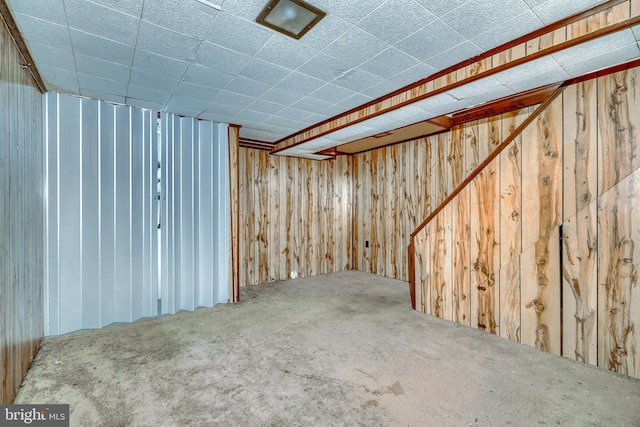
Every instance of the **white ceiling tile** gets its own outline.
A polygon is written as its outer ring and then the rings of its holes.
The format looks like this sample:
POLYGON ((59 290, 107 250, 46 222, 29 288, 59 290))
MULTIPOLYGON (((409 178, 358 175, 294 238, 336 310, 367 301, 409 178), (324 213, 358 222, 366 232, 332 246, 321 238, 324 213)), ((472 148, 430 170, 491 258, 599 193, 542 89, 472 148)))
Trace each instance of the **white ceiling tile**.
POLYGON ((143 20, 140 23, 140 28, 136 48, 181 60, 189 61, 193 59, 197 50, 201 42, 199 39, 185 35, 143 20))
POLYGON ((28 43, 32 41, 40 44, 49 46, 68 51, 72 51, 71 43, 68 30, 66 26, 61 25, 20 13, 14 14, 14 18, 21 32, 28 43))
POLYGON ((239 76, 234 78, 229 82, 225 88, 226 90, 242 94, 249 96, 258 97, 262 95, 270 89, 269 85, 241 76, 239 76))
POLYGON ((225 12, 242 18, 249 21, 254 21, 266 4, 265 0, 218 0, 211 3, 222 5, 221 12, 225 12))
POLYGON ((636 39, 636 40, 640 41, 640 25, 636 25, 638 26, 632 27, 632 30, 636 39))
POLYGON ((127 89, 127 82, 117 81, 111 80, 104 78, 78 73, 79 88, 84 89, 89 89, 110 94, 122 96, 126 95, 127 89))
POLYGON ((485 50, 489 50, 493 48, 515 39, 531 32, 539 28, 543 27, 543 24, 537 16, 530 9, 508 21, 501 22, 500 24, 491 27, 486 31, 472 38, 471 41, 478 46, 485 50))
POLYGON ((149 73, 133 68, 131 71, 129 82, 130 84, 160 91, 172 94, 177 84, 177 81, 173 79, 168 79, 164 77, 149 73))
POLYGON ((305 97, 291 106, 314 113, 327 109, 332 105, 328 103, 311 97, 305 97))
POLYGON ((211 9, 212 13, 200 7, 198 3, 194 0, 188 1, 162 0, 145 1, 141 19, 155 24, 192 37, 203 38, 209 29, 214 18, 215 10, 211 9))
POLYGON ((377 0, 360 0, 355 2, 351 1, 318 0, 309 1, 316 7, 330 14, 333 14, 342 18, 354 24, 356 23, 375 9, 380 5, 381 1, 377 0))
POLYGON ((167 112, 172 112, 183 111, 188 110, 192 112, 197 112, 197 114, 191 114, 191 116, 196 117, 200 113, 206 110, 210 106, 211 102, 203 100, 175 95, 173 95, 170 100, 167 107, 167 112))
POLYGON ((134 54, 133 67, 146 72, 152 73, 177 80, 182 78, 189 64, 188 62, 168 57, 140 49, 136 49, 134 54))
POLYGON ((396 47, 408 54, 422 60, 427 60, 437 55, 442 51, 447 50, 464 41, 464 37, 458 32, 440 20, 437 20, 403 40, 395 44, 396 47))
POLYGON ((283 105, 290 105, 298 101, 303 97, 301 94, 292 92, 278 87, 273 87, 261 95, 260 99, 271 102, 277 103, 283 105))
POLYGON ((268 118, 270 114, 258 112, 256 111, 251 111, 246 109, 238 113, 234 116, 240 121, 240 123, 246 122, 251 123, 261 122, 268 118))
POLYGON ((254 139, 263 141, 272 142, 276 141, 276 140, 280 139, 280 134, 276 132, 276 134, 253 129, 250 129, 246 127, 242 127, 240 130, 240 136, 244 138, 254 139))
POLYGON ((219 93, 221 91, 218 89, 189 83, 182 81, 174 91, 174 95, 201 100, 212 102, 219 93))
POLYGON ((458 99, 462 99, 467 98, 488 92, 498 87, 503 86, 503 83, 494 78, 490 76, 484 78, 480 80, 476 80, 472 82, 452 89, 448 91, 450 95, 458 99))
POLYGON ((247 110, 259 112, 271 115, 272 114, 286 107, 282 105, 277 103, 271 102, 261 99, 257 99, 248 106, 247 110))
POLYGON ((309 115, 302 119, 301 118, 301 122, 306 124, 309 125, 316 124, 327 119, 330 116, 326 115, 317 113, 309 113, 309 115))
POLYGON ((77 53, 75 56, 75 61, 78 73, 92 75, 118 81, 128 81, 130 76, 131 71, 130 67, 120 64, 102 60, 97 58, 84 55, 77 53))
POLYGON ((67 26, 67 20, 63 2, 59 1, 43 0, 22 0, 20 1, 12 0, 6 2, 12 11, 14 16, 18 13, 22 13, 61 25, 67 26))
POLYGON ((286 77, 292 70, 273 64, 264 61, 256 58, 253 58, 244 68, 240 73, 240 75, 262 82, 272 85, 276 84, 286 77))
POLYGON ((288 68, 295 69, 304 64, 309 58, 315 54, 315 50, 303 44, 296 40, 281 34, 275 34, 260 50, 255 56, 266 61, 280 65, 288 68))
POLYGON ((205 37, 206 40, 216 45, 252 56, 256 54, 262 47, 272 36, 273 32, 261 26, 254 22, 250 22, 227 13, 223 9, 217 16, 214 22, 205 37))
POLYGON ((490 90, 483 92, 464 98, 465 103, 464 108, 484 104, 484 103, 502 98, 515 94, 515 92, 510 88, 503 85, 497 86, 499 87, 494 87, 490 90))
MULTIPOLYGON (((263 121, 264 124, 278 126, 276 127, 281 127, 286 128, 292 131, 296 131, 305 127, 303 124, 296 120, 273 115, 263 121)), ((256 126, 263 126, 261 124, 256 126)))
POLYGON ((302 66, 297 70, 311 76, 318 78, 325 81, 330 81, 337 77, 341 76, 352 68, 350 65, 345 62, 322 53, 318 53, 310 59, 302 66))
POLYGON ((133 60, 134 48, 131 46, 123 44, 107 39, 76 30, 71 29, 69 32, 72 42, 74 53, 78 53, 89 56, 94 57, 128 66, 131 66, 133 60))
POLYGON ((224 89, 227 85, 234 77, 233 75, 216 70, 211 69, 206 67, 194 64, 191 64, 187 70, 182 80, 187 83, 219 89, 224 89))
POLYGON ((511 68, 493 75, 493 78, 504 84, 509 85, 549 72, 560 69, 559 65, 552 57, 549 56, 543 57, 519 66, 511 68))
POLYGON ((333 80, 332 83, 345 88, 358 92, 362 91, 367 88, 376 85, 384 80, 380 77, 363 70, 357 68, 349 71, 343 75, 333 80))
POLYGON ((457 8, 442 16, 441 20, 460 33, 468 37, 472 37, 484 32, 488 28, 499 25, 526 11, 528 7, 523 0, 492 0, 491 2, 481 1, 470 1, 461 5, 457 8))
POLYGON ((357 67, 384 78, 389 78, 402 72, 418 64, 418 60, 393 47, 391 47, 357 67))
POLYGON ((373 98, 377 98, 386 94, 393 92, 410 84, 412 84, 433 74, 436 70, 436 69, 425 64, 420 63, 399 74, 383 81, 377 85, 371 87, 363 91, 363 93, 373 98))
POLYGON ((427 60, 426 63, 431 66, 438 69, 444 69, 448 67, 459 63, 482 53, 482 49, 469 41, 466 41, 446 51, 427 60))
POLYGON ((414 103, 413 102, 412 106, 420 109, 427 113, 427 118, 431 118, 441 114, 442 114, 457 110, 458 101, 447 93, 443 93, 436 95, 414 103))
POLYGON ((199 48, 195 57, 196 64, 231 74, 237 74, 248 64, 251 59, 250 56, 237 52, 206 42, 204 42, 199 48))
POLYGON ((126 45, 135 46, 140 22, 139 20, 131 16, 86 0, 65 0, 69 27, 115 41, 126 45))
POLYGON ((581 44, 572 48, 563 50, 552 54, 552 57, 566 70, 573 75, 572 70, 576 70, 576 64, 580 63, 592 58, 602 55, 603 52, 612 52, 622 47, 636 44, 636 40, 631 30, 624 30, 601 37, 581 44))
POLYGON ((126 99, 124 96, 116 95, 85 89, 80 89, 80 95, 94 99, 104 101, 120 104, 126 104, 126 99))
POLYGON ((145 87, 138 86, 130 84, 127 91, 127 99, 133 98, 150 102, 166 105, 171 97, 171 93, 163 91, 156 90, 145 87))
POLYGON ((629 61, 640 57, 640 47, 637 43, 633 43, 606 52, 597 56, 588 58, 583 61, 567 64, 562 67, 573 77, 577 77, 585 74, 629 61))
POLYGON ((97 3, 110 8, 133 16, 139 19, 142 15, 142 9, 144 0, 90 0, 97 3))
POLYGON ((236 114, 240 113, 243 109, 239 107, 232 106, 220 104, 216 102, 212 102, 206 109, 203 114, 207 113, 208 114, 214 114, 218 116, 225 116, 232 117, 236 114))
POLYGON ((387 1, 359 22, 357 26, 362 29, 375 36, 392 44, 403 39, 436 19, 435 15, 427 10, 419 4, 412 0, 387 0, 387 1))
POLYGON ((308 111, 290 107, 286 107, 273 115, 282 118, 287 118, 293 120, 297 123, 309 116, 309 112, 308 111))
POLYGON ((356 27, 352 27, 331 44, 323 49, 324 53, 354 66, 358 65, 362 63, 386 49, 390 45, 381 40, 356 27))
POLYGON ((66 69, 73 71, 75 70, 75 60, 72 52, 54 48, 53 47, 37 43, 31 42, 29 46, 30 51, 37 65, 48 65, 54 67, 66 69))
POLYGON ((248 106, 253 102, 253 98, 248 96, 224 90, 222 90, 215 99, 214 102, 228 106, 236 107, 242 109, 248 106))
POLYGON ((387 118, 393 121, 402 123, 407 124, 418 122, 426 119, 425 112, 421 109, 410 104, 404 107, 397 109, 385 114, 387 118))
POLYGON ((470 0, 415 0, 421 4, 430 11, 434 14, 439 17, 447 13, 465 3, 470 0))
POLYGON ((527 2, 531 5, 535 13, 542 21, 546 25, 553 23, 567 17, 588 9, 599 4, 605 2, 602 0, 574 0, 570 1, 562 0, 550 0, 542 2, 533 2, 529 0, 527 2))
POLYGON ((348 30, 352 25, 343 19, 333 14, 328 14, 298 41, 305 45, 317 49, 322 49, 329 45, 338 37, 348 30))
POLYGON ((565 81, 571 77, 569 75, 565 70, 558 66, 558 67, 527 78, 524 78, 520 80, 516 79, 506 85, 511 88, 516 93, 531 89, 565 81))
POLYGON ((298 72, 292 72, 279 83, 278 83, 277 87, 299 94, 306 95, 318 89, 326 83, 323 81, 298 72))
POLYGON ((79 89, 77 72, 65 69, 53 67, 46 65, 39 65, 38 69, 43 79, 48 83, 47 89, 63 91, 74 93, 78 93, 79 89))
POLYGON ((329 103, 337 103, 346 99, 352 96, 355 92, 330 83, 327 83, 312 93, 311 96, 318 99, 325 101, 329 103))
POLYGON ((365 95, 361 93, 356 93, 348 98, 342 101, 338 102, 338 104, 347 110, 364 104, 372 100, 373 98, 365 95))

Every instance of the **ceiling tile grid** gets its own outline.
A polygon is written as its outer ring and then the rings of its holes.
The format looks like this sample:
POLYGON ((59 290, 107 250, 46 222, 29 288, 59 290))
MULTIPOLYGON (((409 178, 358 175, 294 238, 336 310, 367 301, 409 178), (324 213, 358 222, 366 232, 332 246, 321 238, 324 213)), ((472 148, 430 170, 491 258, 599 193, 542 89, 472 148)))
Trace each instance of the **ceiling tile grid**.
MULTIPOLYGON (((396 0, 309 0, 312 4, 328 13, 324 19, 298 41, 256 24, 255 19, 269 0, 211 0, 216 9, 192 0, 6 0, 50 89, 190 115, 204 119, 242 124, 241 136, 273 141, 377 98, 548 24, 604 2, 600 0, 396 0)), ((597 67, 637 58, 640 32, 637 27, 588 44, 496 75, 492 79, 420 102, 412 108, 371 123, 373 134, 384 131, 383 127, 424 120, 430 115, 447 114, 462 107, 463 102, 485 102, 489 98, 563 80, 597 67)))

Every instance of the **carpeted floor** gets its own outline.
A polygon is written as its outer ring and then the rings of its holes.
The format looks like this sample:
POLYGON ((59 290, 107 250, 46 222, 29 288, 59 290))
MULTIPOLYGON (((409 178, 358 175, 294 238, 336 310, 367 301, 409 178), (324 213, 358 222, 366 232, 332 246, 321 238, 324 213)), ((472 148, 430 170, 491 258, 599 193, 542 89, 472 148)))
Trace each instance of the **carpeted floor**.
POLYGON ((21 388, 15 403, 70 403, 71 426, 497 426, 640 426, 640 381, 558 357, 478 331, 411 311, 406 283, 354 271, 349 271, 242 289, 243 302, 68 335, 45 340, 21 388))

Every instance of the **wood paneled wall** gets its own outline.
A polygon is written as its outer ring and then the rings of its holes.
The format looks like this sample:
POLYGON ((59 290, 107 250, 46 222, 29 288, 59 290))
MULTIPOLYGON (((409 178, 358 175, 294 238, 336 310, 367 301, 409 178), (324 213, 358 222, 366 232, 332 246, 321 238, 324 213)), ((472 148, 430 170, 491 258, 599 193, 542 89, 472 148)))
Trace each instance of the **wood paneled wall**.
MULTIPOLYGON (((640 125, 640 68, 633 68, 569 86, 549 105, 535 112, 535 119, 423 229, 415 235, 414 249, 416 308, 430 314, 487 331, 543 350, 634 377, 640 378, 640 340, 637 331, 640 326, 640 287, 638 281, 640 254, 634 247, 640 240, 640 142, 637 129, 640 125)), ((500 120, 470 125, 465 133, 465 161, 477 164, 475 157, 479 147, 490 148, 523 118, 506 116, 500 120)), ((436 161, 431 164, 438 180, 448 179, 436 161)), ((449 159, 457 159, 456 141, 449 150, 449 159)), ((433 194, 440 196, 443 191, 437 183, 433 194)))
POLYGON ((42 97, 29 72, 21 67, 23 60, 19 55, 12 39, 0 19, 0 201, 0 287, 0 375, 2 379, 0 390, 0 401, 4 404, 12 402, 19 386, 37 351, 44 332, 43 291, 43 224, 44 202, 42 116, 42 97))
POLYGON ((250 285, 351 269, 352 245, 352 180, 351 175, 352 161, 350 157, 342 156, 330 161, 318 161, 269 155, 267 151, 240 147, 239 151, 240 179, 240 285, 250 285))
MULTIPOLYGON (((485 159, 494 148, 529 115, 529 107, 517 111, 456 126, 451 131, 354 155, 353 161, 354 197, 354 269, 403 280, 409 280, 407 250, 412 232, 453 189, 460 184, 477 165, 485 159)), ((444 255, 430 259, 425 253, 418 254, 421 258, 420 266, 424 267, 428 262, 460 265, 470 255, 468 246, 460 243, 469 239, 469 223, 465 219, 468 215, 471 192, 467 192, 457 200, 458 207, 450 209, 456 213, 456 218, 449 217, 446 222, 439 222, 435 231, 441 238, 435 251, 444 255), (445 241, 444 229, 456 229, 455 239, 452 234, 445 241)), ((454 291, 461 296, 459 301, 463 306, 450 307, 443 302, 433 301, 438 306, 445 304, 447 311, 453 310, 468 322, 470 316, 463 314, 465 305, 469 305, 468 290, 462 289, 463 277, 469 276, 470 271, 456 270, 455 277, 437 277, 442 286, 448 286, 455 280, 454 291)), ((490 187, 495 185, 495 172, 487 175, 481 185, 490 187)), ((438 293, 438 298, 452 298, 438 293)))

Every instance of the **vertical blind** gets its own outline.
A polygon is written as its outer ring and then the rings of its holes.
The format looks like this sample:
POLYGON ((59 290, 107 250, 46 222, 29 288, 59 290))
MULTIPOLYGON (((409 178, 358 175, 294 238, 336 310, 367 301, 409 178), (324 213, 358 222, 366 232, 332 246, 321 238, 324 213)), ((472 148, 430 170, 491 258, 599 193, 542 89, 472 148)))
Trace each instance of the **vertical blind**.
POLYGON ((45 226, 45 335, 55 335, 158 315, 158 299, 162 301, 161 313, 172 313, 227 301, 229 271, 228 266, 228 214, 229 194, 226 125, 167 116, 163 117, 162 129, 163 159, 158 158, 156 112, 53 93, 44 94, 47 195, 45 226), (157 199, 157 163, 163 165, 163 188, 160 206, 157 199), (162 213, 160 233, 158 233, 159 209, 162 213), (226 180, 219 177, 227 169, 226 180))

